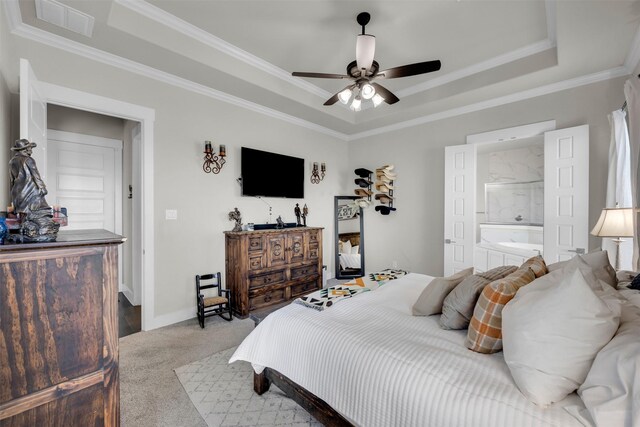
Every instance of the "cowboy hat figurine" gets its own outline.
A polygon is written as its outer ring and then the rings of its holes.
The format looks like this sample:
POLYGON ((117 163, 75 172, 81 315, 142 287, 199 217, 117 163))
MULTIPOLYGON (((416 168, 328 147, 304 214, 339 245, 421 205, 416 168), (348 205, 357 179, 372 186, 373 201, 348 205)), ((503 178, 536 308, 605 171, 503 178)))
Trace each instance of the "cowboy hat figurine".
POLYGON ((15 140, 14 146, 10 148, 14 153, 9 163, 11 194, 11 198, 16 214, 25 216, 21 224, 20 235, 14 237, 10 240, 21 242, 47 242, 56 240, 59 224, 54 222, 52 210, 46 201, 47 190, 37 168, 35 161, 31 156, 32 150, 37 144, 24 139, 15 140))

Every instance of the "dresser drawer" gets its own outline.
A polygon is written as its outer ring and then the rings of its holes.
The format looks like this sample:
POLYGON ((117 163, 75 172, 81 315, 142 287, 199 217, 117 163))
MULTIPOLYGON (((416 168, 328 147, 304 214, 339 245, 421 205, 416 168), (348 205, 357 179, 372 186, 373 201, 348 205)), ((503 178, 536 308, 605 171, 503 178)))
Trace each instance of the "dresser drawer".
POLYGON ((309 247, 308 258, 311 259, 318 259, 319 257, 319 248, 318 244, 310 244, 309 247))
POLYGON ((317 281, 312 281, 299 284, 291 286, 291 296, 292 298, 307 294, 315 291, 319 289, 318 285, 317 281))
POLYGON ((310 244, 315 243, 317 244, 319 240, 318 239, 318 231, 316 230, 309 230, 308 233, 309 242, 310 244))
POLYGON ((259 294, 256 294, 255 291, 249 291, 249 310, 252 310, 286 301, 285 294, 285 288, 280 288, 278 289, 271 289, 259 294))
POLYGON ((265 268, 264 258, 261 252, 256 254, 249 254, 249 269, 252 270, 259 270, 265 268))
POLYGON ((318 267, 316 264, 310 265, 302 266, 291 268, 291 280, 299 279, 300 278, 313 275, 317 275, 318 271, 318 267))
POLYGON ((285 274, 284 270, 280 270, 272 272, 266 274, 258 275, 250 277, 249 282, 249 287, 252 288, 284 282, 285 278, 285 274))
POLYGON ((259 251, 263 250, 263 240, 262 236, 257 236, 255 237, 249 237, 249 251, 259 251))

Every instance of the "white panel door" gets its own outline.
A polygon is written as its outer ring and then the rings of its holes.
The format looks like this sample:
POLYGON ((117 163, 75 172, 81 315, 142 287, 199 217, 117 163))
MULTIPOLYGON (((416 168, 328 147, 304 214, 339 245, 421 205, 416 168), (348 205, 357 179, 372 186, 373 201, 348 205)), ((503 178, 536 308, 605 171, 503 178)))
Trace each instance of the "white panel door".
POLYGON ((475 211, 476 195, 475 191, 476 169, 476 144, 452 146, 445 147, 445 189, 444 232, 444 274, 449 275, 466 268, 473 266, 473 261, 475 241, 475 211))
POLYGON ((69 219, 68 230, 84 229, 103 229, 116 233, 121 233, 121 216, 117 213, 121 208, 121 168, 122 142, 108 139, 56 131, 49 131, 48 164, 51 179, 49 181, 49 203, 67 207, 69 219))
MULTIPOLYGON (((47 107, 46 98, 43 94, 38 81, 29 63, 26 59, 20 59, 20 138, 34 142, 38 145, 32 150, 32 157, 35 161, 39 172, 44 181, 48 184, 48 180, 46 160, 47 136, 47 107)), ((47 199, 50 205, 52 203, 47 199)))
POLYGON ((546 131, 544 151, 545 161, 544 184, 544 256, 546 263, 551 263, 570 259, 578 253, 584 253, 588 247, 589 227, 588 221, 589 201, 589 129, 587 125, 547 132, 546 131))

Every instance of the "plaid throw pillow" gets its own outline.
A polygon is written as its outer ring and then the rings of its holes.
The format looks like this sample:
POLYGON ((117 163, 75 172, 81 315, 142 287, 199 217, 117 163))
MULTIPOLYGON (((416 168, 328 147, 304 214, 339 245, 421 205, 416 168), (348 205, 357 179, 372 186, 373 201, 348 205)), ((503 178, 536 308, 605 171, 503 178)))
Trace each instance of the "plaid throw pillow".
POLYGON ((469 325, 466 343, 467 348, 480 353, 494 353, 502 350, 502 311, 504 307, 515 295, 519 288, 535 280, 536 276, 532 268, 523 266, 513 273, 502 279, 496 280, 485 287, 482 292, 475 307, 472 318, 469 325))

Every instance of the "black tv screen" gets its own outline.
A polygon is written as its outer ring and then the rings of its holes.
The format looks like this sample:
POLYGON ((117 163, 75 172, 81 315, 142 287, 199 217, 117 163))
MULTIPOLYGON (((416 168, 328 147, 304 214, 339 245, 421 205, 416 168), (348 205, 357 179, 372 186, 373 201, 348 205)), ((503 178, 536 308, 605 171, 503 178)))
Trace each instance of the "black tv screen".
POLYGON ((257 196, 291 198, 304 198, 304 159, 274 153, 243 147, 241 153, 242 196, 257 196))

